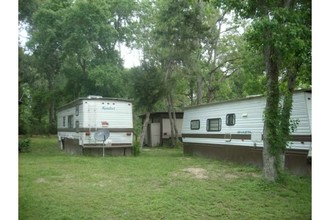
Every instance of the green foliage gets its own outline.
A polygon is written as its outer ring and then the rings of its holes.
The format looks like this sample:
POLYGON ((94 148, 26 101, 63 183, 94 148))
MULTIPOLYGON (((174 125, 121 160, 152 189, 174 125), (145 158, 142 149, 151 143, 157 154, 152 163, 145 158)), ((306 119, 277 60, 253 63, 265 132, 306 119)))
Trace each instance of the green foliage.
POLYGON ((147 111, 152 111, 155 106, 157 102, 161 101, 165 91, 162 75, 159 72, 158 68, 152 64, 148 63, 143 63, 142 66, 131 69, 131 73, 130 77, 133 91, 132 92, 136 106, 141 109, 145 109, 147 111))
POLYGON ((189 54, 195 52, 199 46, 198 41, 205 37, 205 33, 208 27, 204 25, 201 19, 201 8, 198 2, 170 0, 172 1, 157 1, 156 4, 159 10, 155 18, 157 26, 155 26, 153 33, 152 33, 156 41, 156 47, 161 50, 158 52, 160 62, 184 62, 189 54))
POLYGON ((19 152, 22 153, 30 152, 30 142, 31 144, 30 138, 20 138, 19 141, 19 152))
POLYGON ((262 55, 255 49, 250 46, 246 40, 246 35, 244 34, 238 43, 238 50, 240 53, 240 60, 236 61, 237 69, 236 71, 227 81, 230 85, 232 95, 233 96, 229 98, 241 98, 245 97, 249 95, 254 95, 265 94, 265 88, 266 80, 264 59, 262 55))
POLYGON ((140 149, 140 142, 137 140, 133 142, 133 155, 135 156, 139 156, 141 152, 140 149))
POLYGON ((125 81, 126 76, 123 70, 123 63, 117 48, 119 42, 129 43, 134 33, 129 30, 133 22, 133 12, 136 8, 136 3, 129 1, 89 1, 79 0, 75 1, 67 0, 49 0, 41 2, 36 0, 22 3, 19 10, 21 22, 28 22, 28 30, 30 37, 25 51, 20 49, 20 83, 27 83, 31 91, 31 129, 35 132, 45 133, 56 129, 55 109, 61 105, 79 97, 94 94, 111 97, 128 97, 125 81))
POLYGON ((32 18, 33 14, 37 9, 38 8, 39 0, 19 0, 18 2, 19 20, 20 22, 31 23, 32 18))
POLYGON ((127 97, 127 91, 123 90, 125 80, 123 72, 123 68, 122 68, 118 66, 109 64, 104 64, 106 65, 99 65, 92 69, 90 73, 90 78, 95 87, 94 92, 94 93, 101 94, 108 94, 112 97, 127 97))
MULTIPOLYGON (((269 152, 270 156, 275 158, 275 164, 264 164, 265 171, 269 168, 277 170, 275 172, 268 172, 276 176, 281 170, 281 155, 284 151, 290 134, 290 118, 292 107, 292 94, 297 85, 308 84, 311 73, 310 71, 311 55, 311 2, 302 0, 296 1, 282 1, 278 0, 270 1, 263 1, 251 0, 241 1, 225 0, 224 3, 227 8, 235 10, 239 16, 253 19, 252 24, 246 35, 249 44, 263 55, 265 61, 266 79, 266 91, 267 97, 265 113, 265 133, 264 150, 269 152), (284 95, 283 106, 279 109, 280 97, 280 87, 284 95), (278 81, 281 76, 281 82, 278 81)), ((265 176, 270 179, 275 177, 265 176)), ((263 160, 267 162, 273 160, 263 160)), ((268 157, 266 153, 264 157, 268 157)))
POLYGON ((32 128, 31 123, 32 118, 31 103, 31 94, 29 86, 26 84, 22 84, 24 85, 20 85, 20 89, 19 112, 19 134, 25 134, 23 135, 30 134, 32 128))

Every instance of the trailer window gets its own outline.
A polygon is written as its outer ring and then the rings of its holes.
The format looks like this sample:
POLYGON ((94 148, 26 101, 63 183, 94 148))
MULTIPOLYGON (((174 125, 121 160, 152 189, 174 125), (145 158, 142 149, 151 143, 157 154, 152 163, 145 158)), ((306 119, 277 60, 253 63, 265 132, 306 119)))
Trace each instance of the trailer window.
POLYGON ((63 120, 63 127, 65 127, 66 117, 64 115, 63 120))
POLYGON ((227 114, 226 117, 226 124, 227 126, 231 126, 235 125, 236 121, 236 119, 235 114, 227 114))
POLYGON ((207 131, 220 131, 221 129, 221 118, 215 118, 211 119, 207 119, 207 128, 206 126, 207 131))
POLYGON ((200 128, 200 120, 191 120, 190 125, 191 130, 199 130, 200 128))
POLYGON ((71 116, 68 116, 68 128, 73 128, 73 115, 69 115, 71 116))

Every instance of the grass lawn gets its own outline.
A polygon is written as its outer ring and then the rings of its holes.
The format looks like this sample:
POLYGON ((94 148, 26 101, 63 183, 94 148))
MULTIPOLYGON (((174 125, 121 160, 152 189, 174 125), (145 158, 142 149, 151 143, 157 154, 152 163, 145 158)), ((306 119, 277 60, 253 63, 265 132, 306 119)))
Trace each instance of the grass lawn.
POLYGON ((182 149, 157 148, 143 150, 139 157, 108 157, 72 156, 60 151, 57 147, 57 138, 31 138, 31 153, 20 153, 19 158, 19 219, 25 220, 50 219, 311 219, 311 178, 289 176, 285 183, 270 184, 263 181, 261 170, 251 167, 237 165, 226 162, 187 156, 183 155, 182 149))

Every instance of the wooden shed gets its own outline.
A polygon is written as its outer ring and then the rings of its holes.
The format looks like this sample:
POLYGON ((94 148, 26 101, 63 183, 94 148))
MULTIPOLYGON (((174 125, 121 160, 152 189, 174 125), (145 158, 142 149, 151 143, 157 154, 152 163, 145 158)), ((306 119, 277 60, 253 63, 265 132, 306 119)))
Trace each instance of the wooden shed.
MULTIPOLYGON (((150 114, 150 118, 144 140, 144 144, 151 147, 162 145, 165 145, 170 143, 171 135, 171 129, 169 116, 168 112, 153 112, 151 113, 150 114)), ((182 137, 181 132, 182 128, 183 116, 183 112, 176 112, 176 124, 178 131, 180 140, 182 137)), ((142 119, 142 125, 146 115, 146 114, 138 116, 142 119)))

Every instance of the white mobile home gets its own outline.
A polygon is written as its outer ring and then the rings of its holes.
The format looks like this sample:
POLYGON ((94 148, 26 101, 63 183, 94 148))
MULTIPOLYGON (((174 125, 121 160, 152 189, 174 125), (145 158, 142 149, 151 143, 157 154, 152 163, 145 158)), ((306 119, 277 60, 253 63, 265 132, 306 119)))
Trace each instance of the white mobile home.
MULTIPOLYGON (((263 131, 263 115, 266 102, 266 98, 262 96, 255 96, 243 99, 195 106, 186 108, 184 112, 182 133, 184 149, 184 153, 189 154, 198 155, 256 165, 262 167, 263 131)), ((311 91, 305 91, 301 90, 295 92, 293 96, 293 106, 291 119, 297 121, 298 125, 296 129, 292 134, 286 152, 285 164, 288 169, 298 174, 310 174, 310 160, 312 144, 312 118, 311 91)))
POLYGON ((112 155, 131 155, 132 151, 133 135, 133 123, 132 102, 128 100, 115 98, 107 98, 100 96, 88 96, 88 97, 75 100, 59 108, 57 115, 57 121, 58 138, 61 149, 71 153, 86 154, 102 154, 103 150, 105 150, 105 154, 112 155), (111 134, 105 141, 102 141, 95 139, 95 132, 101 129, 106 129, 111 134))

